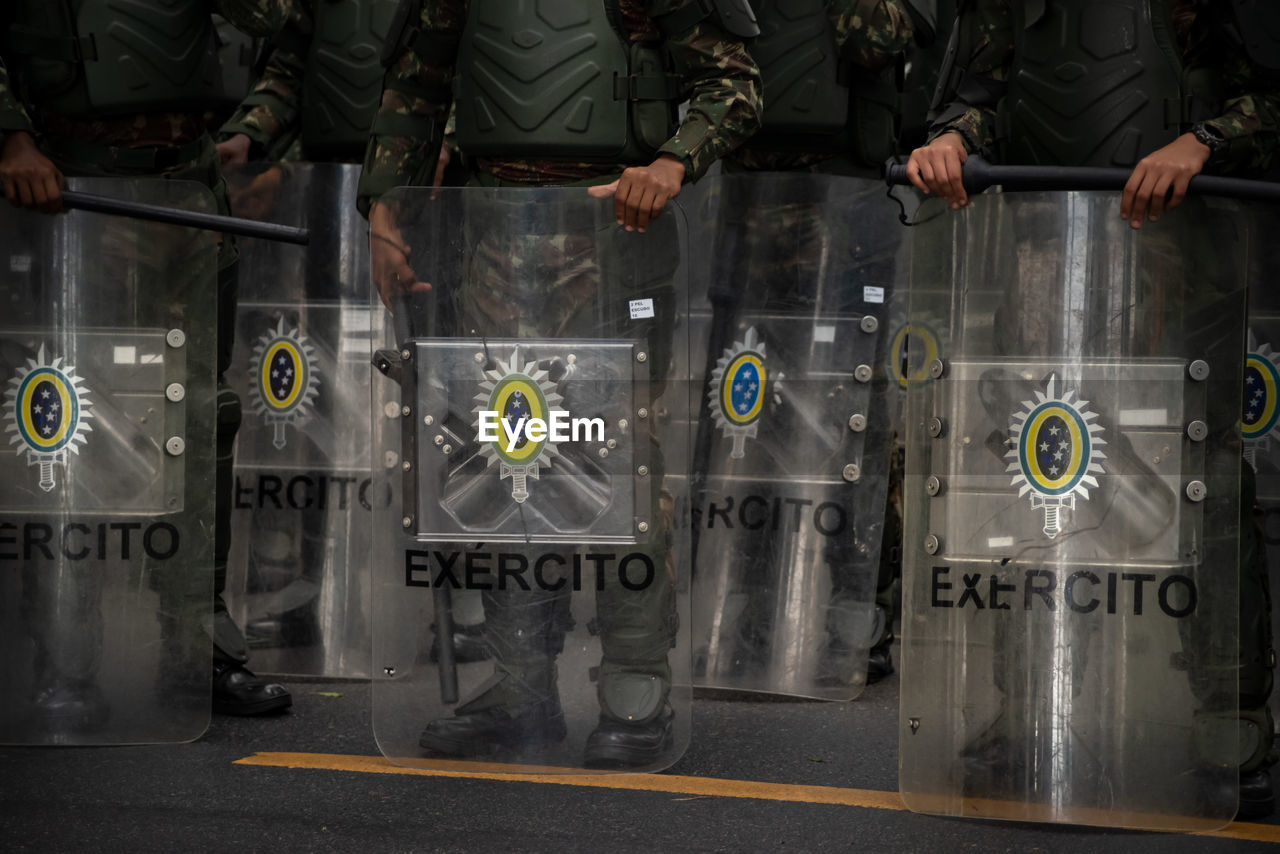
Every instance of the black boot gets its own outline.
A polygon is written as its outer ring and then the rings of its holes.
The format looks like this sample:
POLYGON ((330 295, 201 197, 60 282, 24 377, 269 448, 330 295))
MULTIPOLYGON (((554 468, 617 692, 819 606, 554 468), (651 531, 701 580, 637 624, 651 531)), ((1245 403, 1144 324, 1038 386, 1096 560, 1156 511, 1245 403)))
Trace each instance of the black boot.
POLYGON ((866 681, 868 685, 874 684, 891 675, 895 672, 891 654, 893 636, 890 637, 870 650, 866 681))
POLYGON ((1239 784, 1239 806, 1236 819, 1252 820, 1267 817, 1273 813, 1275 806, 1275 800, 1269 769, 1260 769, 1246 774, 1241 774, 1239 784))
POLYGON ((657 717, 644 723, 632 723, 601 715, 598 726, 588 737, 584 753, 584 762, 586 768, 631 768, 645 766, 660 760, 666 755, 672 745, 674 713, 669 705, 665 705, 657 717))
POLYGON ((241 664, 224 660, 213 662, 212 707, 215 713, 231 715, 248 716, 259 715, 282 711, 292 705, 292 697, 283 685, 259 678, 241 664))
POLYGON ((109 705, 100 687, 95 682, 84 680, 62 680, 39 689, 33 697, 34 715, 39 719, 41 728, 53 733, 89 733, 101 730, 110 717, 109 705))
POLYGON ((529 747, 538 747, 563 741, 567 733, 564 716, 557 697, 514 707, 496 706, 431 721, 423 731, 419 743, 423 748, 437 754, 456 757, 477 757, 529 747))

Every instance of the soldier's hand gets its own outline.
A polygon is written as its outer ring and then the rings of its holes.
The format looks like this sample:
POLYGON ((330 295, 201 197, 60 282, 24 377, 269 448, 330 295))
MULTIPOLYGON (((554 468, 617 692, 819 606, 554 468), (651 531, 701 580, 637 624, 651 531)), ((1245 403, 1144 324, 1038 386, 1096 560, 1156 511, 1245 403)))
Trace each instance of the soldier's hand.
POLYGON ((393 310, 398 296, 405 293, 429 291, 433 288, 429 283, 419 280, 409 263, 411 250, 405 243, 391 211, 384 205, 374 203, 369 210, 371 267, 373 279, 381 300, 387 308, 393 310))
POLYGON ((226 168, 241 166, 247 163, 251 144, 250 138, 242 133, 237 133, 229 139, 216 144, 216 149, 221 167, 226 168))
POLYGON ((663 153, 648 167, 633 167, 625 169, 620 178, 611 184, 588 188, 589 194, 597 198, 614 197, 616 222, 630 231, 645 232, 650 221, 660 215, 667 202, 679 194, 685 175, 684 164, 674 157, 663 153))
POLYGON ((940 135, 927 145, 916 149, 911 153, 907 166, 907 175, 912 184, 926 194, 935 194, 950 204, 954 211, 970 203, 962 182, 962 168, 968 157, 968 153, 961 136, 954 132, 947 132, 940 135))
POLYGON ((233 179, 230 194, 231 207, 235 215, 251 219, 264 221, 271 215, 275 208, 284 176, 281 167, 272 166, 242 185, 233 179))
POLYGON ((1210 149, 1189 132, 1139 161, 1124 188, 1121 205, 1121 217, 1128 219, 1132 229, 1139 229, 1148 213, 1151 221, 1156 222, 1165 210, 1173 210, 1183 201, 1192 177, 1200 174, 1211 155, 1210 149))
POLYGON ((32 136, 26 132, 17 131, 4 133, 4 143, 0 153, 0 179, 3 183, 5 197, 15 206, 54 213, 62 209, 61 191, 65 186, 65 178, 57 167, 39 151, 32 136))

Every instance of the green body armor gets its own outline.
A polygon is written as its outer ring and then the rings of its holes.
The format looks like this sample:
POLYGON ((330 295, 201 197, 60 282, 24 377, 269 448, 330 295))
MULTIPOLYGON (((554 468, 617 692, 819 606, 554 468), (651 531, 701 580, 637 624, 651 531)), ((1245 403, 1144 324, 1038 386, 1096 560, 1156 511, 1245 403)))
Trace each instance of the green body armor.
POLYGON ((846 154, 865 165, 878 165, 894 152, 894 115, 898 97, 893 67, 875 73, 840 59, 836 33, 823 0, 762 0, 753 3, 761 33, 749 48, 761 71, 765 109, 762 128, 749 145, 769 150, 846 154))
POLYGON ((1114 0, 1104 4, 1089 0, 1025 0, 1015 4, 1015 57, 1007 92, 999 107, 1001 158, 1004 163, 1074 166, 1131 167, 1145 155, 1173 141, 1190 122, 1213 117, 1219 101, 1211 74, 1184 71, 1173 34, 1170 4, 1167 0, 1114 0))
POLYGON ((669 72, 664 50, 653 44, 628 42, 622 30, 616 0, 548 0, 514 3, 509 0, 472 0, 458 53, 454 84, 458 144, 468 155, 534 157, 624 163, 645 163, 675 131, 680 85, 669 72))
POLYGON ((301 138, 304 155, 308 160, 357 159, 363 154, 369 135, 369 130, 380 102, 384 69, 379 61, 385 37, 396 9, 396 0, 314 0, 315 28, 307 58, 302 97, 301 138))
POLYGON ((46 111, 68 117, 92 117, 163 111, 197 112, 217 101, 221 87, 215 32, 208 0, 17 0, 14 25, 9 34, 11 54, 27 100, 46 111))

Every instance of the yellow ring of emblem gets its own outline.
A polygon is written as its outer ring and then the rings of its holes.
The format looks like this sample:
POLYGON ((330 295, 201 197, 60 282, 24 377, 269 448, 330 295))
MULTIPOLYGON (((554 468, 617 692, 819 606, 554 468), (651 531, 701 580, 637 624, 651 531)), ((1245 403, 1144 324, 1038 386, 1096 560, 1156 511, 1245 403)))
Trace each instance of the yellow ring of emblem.
MULTIPOLYGON (((546 423, 546 404, 541 388, 530 378, 524 375, 516 374, 507 377, 498 383, 489 400, 489 410, 497 413, 501 425, 506 404, 512 394, 522 391, 530 406, 529 419, 537 418, 546 423)), ((512 465, 526 465, 535 460, 545 444, 545 440, 539 441, 526 440, 524 447, 507 452, 508 437, 504 428, 499 426, 499 439, 494 445, 494 450, 501 459, 512 465)))
POLYGON ((938 345, 936 337, 924 327, 915 330, 910 324, 902 327, 894 337, 891 347, 890 372, 901 388, 906 388, 909 381, 921 381, 929 378, 928 367, 932 362, 938 359, 938 345), (908 337, 913 334, 925 343, 925 354, 920 363, 920 368, 908 376, 900 367, 903 347, 908 337))
POLYGON ((281 339, 272 343, 264 354, 260 366, 259 375, 260 395, 269 408, 281 413, 287 413, 299 404, 308 384, 308 366, 304 357, 293 341, 286 339, 281 339), (269 370, 275 355, 282 351, 287 351, 298 373, 288 397, 282 401, 276 398, 270 387, 269 370))
POLYGON ((765 397, 766 373, 762 358, 754 352, 746 352, 738 355, 724 371, 720 395, 722 411, 731 422, 740 425, 747 425, 756 420, 762 410, 765 397), (738 371, 745 364, 751 364, 756 368, 760 384, 753 406, 748 412, 740 414, 735 411, 732 404, 732 382, 738 371))
POLYGON ((1257 439, 1266 435, 1275 427, 1277 418, 1276 408, 1278 403, 1276 379, 1277 367, 1268 360, 1256 354, 1248 354, 1245 367, 1252 366, 1262 378, 1265 389, 1267 408, 1254 423, 1254 427, 1242 424, 1244 438, 1257 439))
POLYGON ((69 388, 61 375, 49 369, 39 369, 25 379, 22 397, 18 404, 24 434, 40 451, 51 452, 58 450, 66 441, 74 430, 79 420, 78 413, 73 413, 70 417, 66 417, 67 404, 71 404, 74 410, 77 400, 73 389, 69 388), (31 419, 31 403, 36 389, 45 380, 54 385, 64 412, 58 431, 53 436, 46 439, 40 436, 31 419))
POLYGON ((1033 443, 1039 435, 1039 428, 1050 417, 1057 416, 1066 424, 1072 444, 1071 456, 1064 468, 1064 474, 1056 478, 1049 477, 1040 469, 1033 447, 1026 459, 1029 478, 1041 489, 1045 491, 1058 490, 1070 483, 1080 472, 1084 445, 1088 438, 1083 436, 1080 430, 1076 414, 1068 408, 1061 406, 1052 406, 1044 409, 1024 427, 1028 439, 1033 443))

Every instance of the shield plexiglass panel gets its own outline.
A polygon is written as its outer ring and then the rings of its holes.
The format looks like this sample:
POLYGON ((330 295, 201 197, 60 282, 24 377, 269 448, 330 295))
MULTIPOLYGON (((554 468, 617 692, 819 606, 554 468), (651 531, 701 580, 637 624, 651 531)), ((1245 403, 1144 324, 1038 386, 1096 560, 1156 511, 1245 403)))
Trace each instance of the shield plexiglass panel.
POLYGON ((1224 825, 1235 813, 1239 754, 1236 675, 1240 504, 1240 400, 1247 263, 1255 226, 1246 208, 1199 199, 1135 232, 1120 216, 1118 194, 1063 193, 980 196, 960 215, 923 208, 924 223, 914 233, 909 323, 930 332, 932 346, 910 347, 900 768, 903 797, 912 809, 944 814, 1117 826, 1190 829, 1224 825))
POLYGON ((397 190, 383 200, 395 227, 375 227, 371 240, 374 280, 390 309, 377 308, 373 418, 374 728, 380 747, 393 762, 426 767, 472 760, 492 768, 658 770, 675 762, 689 739, 688 618, 679 614, 675 595, 688 573, 688 527, 678 523, 674 508, 686 505, 689 388, 675 370, 687 362, 687 292, 683 212, 674 204, 641 235, 616 226, 611 201, 593 199, 583 190, 397 190))
MULTIPOLYGON (((9 653, 0 666, 0 741, 11 744, 109 744, 186 741, 200 736, 209 719, 210 642, 201 625, 211 614, 216 343, 216 237, 209 232, 88 213, 49 216, 6 207, 0 214, 5 243, 0 263, 0 301, 8 307, 0 328, 0 367, 4 380, 3 417, 7 442, 0 459, 0 474, 6 485, 0 505, 0 634, 9 653)), ((210 213, 216 209, 211 194, 200 185, 158 181, 82 180, 73 188, 116 198, 210 213)))
POLYGON ((371 368, 368 355, 373 315, 369 303, 367 225, 355 206, 360 167, 352 165, 295 163, 253 166, 229 176, 231 208, 238 216, 309 227, 312 239, 307 247, 253 238, 239 239, 241 280, 234 363, 227 377, 244 402, 244 417, 237 441, 231 559, 226 599, 249 643, 256 672, 366 679, 370 671, 371 466, 368 408, 371 368))
POLYGON ((691 329, 692 376, 698 385, 690 514, 695 552, 693 585, 694 681, 697 686, 845 700, 854 699, 865 684, 868 650, 881 632, 875 602, 887 479, 889 415, 883 353, 899 229, 879 183, 838 176, 780 173, 725 175, 698 188, 700 244, 710 248, 710 274, 695 283, 691 329))

